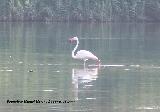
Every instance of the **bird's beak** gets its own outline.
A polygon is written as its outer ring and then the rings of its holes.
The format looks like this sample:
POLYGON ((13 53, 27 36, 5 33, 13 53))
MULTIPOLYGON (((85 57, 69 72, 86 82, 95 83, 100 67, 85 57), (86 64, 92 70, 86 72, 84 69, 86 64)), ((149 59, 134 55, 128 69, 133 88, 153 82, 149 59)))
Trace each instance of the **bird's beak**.
POLYGON ((70 38, 68 39, 71 44, 73 41, 73 40, 74 39, 70 38))

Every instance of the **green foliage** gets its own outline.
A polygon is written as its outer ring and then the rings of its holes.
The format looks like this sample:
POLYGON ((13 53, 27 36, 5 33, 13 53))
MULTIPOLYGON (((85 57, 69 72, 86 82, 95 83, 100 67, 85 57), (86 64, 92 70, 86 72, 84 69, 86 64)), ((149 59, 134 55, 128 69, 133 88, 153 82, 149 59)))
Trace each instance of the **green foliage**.
POLYGON ((160 0, 1 0, 0 3, 0 20, 3 21, 90 21, 95 22, 95 21, 99 22, 112 21, 160 21, 160 0))

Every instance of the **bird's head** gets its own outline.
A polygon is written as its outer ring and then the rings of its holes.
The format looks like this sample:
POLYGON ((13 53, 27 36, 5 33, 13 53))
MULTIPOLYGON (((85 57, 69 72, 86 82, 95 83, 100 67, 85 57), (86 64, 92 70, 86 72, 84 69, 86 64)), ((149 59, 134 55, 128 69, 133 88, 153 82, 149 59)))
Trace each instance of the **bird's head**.
POLYGON ((78 39, 78 37, 71 37, 73 38, 69 38, 69 42, 72 42, 70 43, 77 41, 78 39))

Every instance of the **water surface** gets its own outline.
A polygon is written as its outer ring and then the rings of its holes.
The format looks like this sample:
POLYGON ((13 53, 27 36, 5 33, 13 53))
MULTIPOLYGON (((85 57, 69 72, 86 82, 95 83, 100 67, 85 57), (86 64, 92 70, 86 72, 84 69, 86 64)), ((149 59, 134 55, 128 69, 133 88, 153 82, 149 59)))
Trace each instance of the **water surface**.
POLYGON ((160 51, 160 25, 156 23, 113 23, 101 24, 97 23, 93 24, 85 23, 19 23, 14 23, 0 23, 0 101, 0 110, 7 112, 13 111, 34 112, 48 112, 53 111, 62 112, 60 111, 69 112, 75 111, 76 112, 103 112, 107 110, 109 112, 152 112, 158 112, 160 109, 160 80, 159 76, 160 70, 160 51), (88 61, 85 69, 83 66, 83 62, 78 60, 73 60, 71 57, 71 52, 75 45, 76 44, 71 44, 66 40, 73 36, 78 36, 80 41, 79 49, 85 49, 91 51, 101 59, 102 66, 98 68, 93 61, 88 61), (46 101, 42 103, 7 103, 7 100, 32 100, 46 101), (48 103, 49 100, 74 101, 69 103, 48 103))

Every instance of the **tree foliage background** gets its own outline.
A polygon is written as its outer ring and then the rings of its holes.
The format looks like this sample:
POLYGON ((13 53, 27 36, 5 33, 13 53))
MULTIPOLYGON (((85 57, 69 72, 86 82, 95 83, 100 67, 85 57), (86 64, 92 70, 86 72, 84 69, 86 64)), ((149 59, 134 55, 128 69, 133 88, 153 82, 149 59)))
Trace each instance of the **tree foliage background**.
POLYGON ((160 21, 160 0, 1 0, 0 3, 0 20, 3 21, 91 21, 95 22, 95 21, 99 22, 114 21, 160 21))

